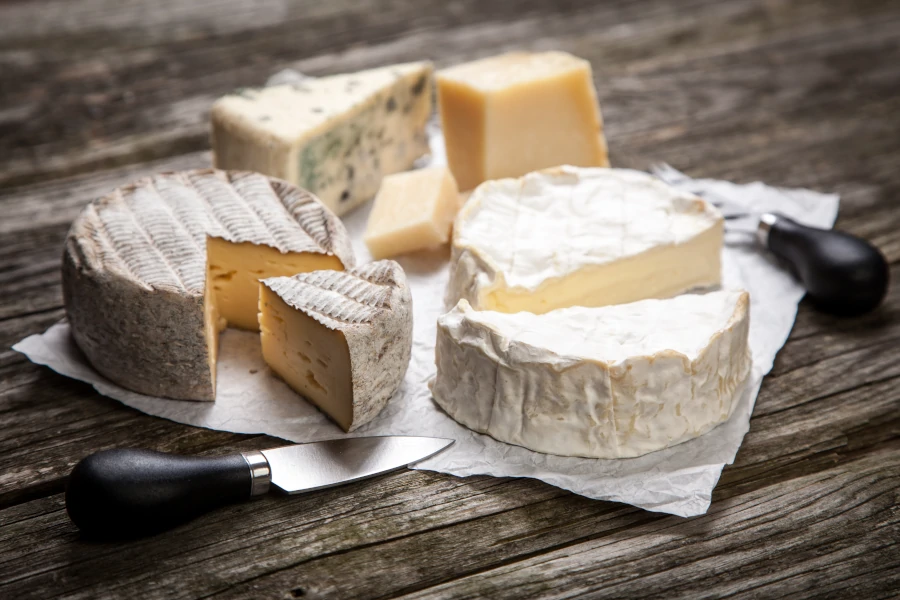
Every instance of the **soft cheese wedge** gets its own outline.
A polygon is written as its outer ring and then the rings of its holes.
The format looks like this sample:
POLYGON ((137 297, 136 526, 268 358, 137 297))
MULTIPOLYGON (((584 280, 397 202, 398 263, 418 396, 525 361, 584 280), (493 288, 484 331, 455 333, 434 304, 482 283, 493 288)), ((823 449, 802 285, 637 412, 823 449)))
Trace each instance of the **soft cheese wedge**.
POLYGON ((454 226, 450 280, 446 296, 448 309, 464 298, 476 309, 509 312, 527 311, 538 313, 571 306, 596 307, 671 296, 696 288, 719 285, 721 277, 721 254, 724 232, 722 215, 711 205, 693 195, 682 192, 645 173, 625 169, 580 168, 567 166, 531 173, 521 178, 490 181, 478 186, 457 217, 454 226))
POLYGON ((341 269, 355 265, 349 238, 340 220, 308 193, 289 184, 252 173, 198 170, 161 174, 134 182, 88 205, 75 221, 68 234, 63 259, 62 279, 67 315, 75 341, 98 372, 122 387, 148 395, 197 400, 214 400, 218 331, 226 324, 257 330, 259 279, 322 269, 341 269))
POLYGON ((486 180, 520 176, 535 170, 565 164, 600 167, 609 165, 601 115, 589 62, 563 52, 526 53, 514 52, 453 66, 439 71, 436 77, 441 121, 444 134, 448 162, 461 190, 469 190, 486 180))
POLYGON ((431 386, 434 398, 447 413, 463 425, 500 440, 544 453, 597 458, 635 457, 699 437, 728 418, 738 402, 752 365, 748 343, 749 297, 744 291, 720 291, 702 295, 689 295, 600 308, 573 307, 539 315, 525 312, 513 314, 473 310, 465 300, 439 319, 436 350, 437 375, 431 386))
POLYGON ((267 364, 296 391, 317 406, 346 431, 352 431, 374 418, 392 397, 402 381, 410 360, 412 341, 411 296, 402 267, 392 261, 378 261, 344 272, 324 271, 264 280, 261 284, 260 313, 262 352, 267 364))
POLYGON ((306 79, 301 82, 255 89, 246 88, 217 100, 211 111, 211 135, 215 166, 224 169, 252 170, 289 181, 313 193, 338 215, 344 214, 374 196, 384 175, 409 169, 414 161, 429 152, 425 126, 432 109, 432 65, 426 62, 402 64, 348 74, 306 79))

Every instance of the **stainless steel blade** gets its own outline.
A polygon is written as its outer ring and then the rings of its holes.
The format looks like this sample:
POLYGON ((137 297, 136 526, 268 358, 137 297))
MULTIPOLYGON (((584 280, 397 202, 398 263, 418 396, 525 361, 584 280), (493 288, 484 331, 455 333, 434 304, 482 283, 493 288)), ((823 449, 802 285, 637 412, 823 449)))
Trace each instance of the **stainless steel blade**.
POLYGON ((440 438, 405 436, 377 436, 339 439, 280 447, 261 451, 271 465, 271 483, 290 494, 330 487, 366 478, 407 466, 436 454, 453 444, 454 440, 440 438))

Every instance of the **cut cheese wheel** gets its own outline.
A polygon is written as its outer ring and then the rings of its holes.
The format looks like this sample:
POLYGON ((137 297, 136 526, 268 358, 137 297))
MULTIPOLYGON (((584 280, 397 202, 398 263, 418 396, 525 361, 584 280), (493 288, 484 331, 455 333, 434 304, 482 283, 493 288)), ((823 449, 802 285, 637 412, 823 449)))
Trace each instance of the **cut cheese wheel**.
POLYGON ((742 291, 720 291, 702 295, 691 295, 598 308, 573 307, 542 314, 475 311, 464 301, 439 319, 436 352, 437 375, 431 386, 434 398, 449 415, 467 427, 503 441, 546 453, 597 458, 635 457, 698 437, 729 418, 739 400, 752 365, 748 342, 749 295, 742 291))
POLYGON ((342 269, 355 264, 348 235, 339 219, 310 194, 291 185, 253 173, 199 170, 157 175, 123 187, 87 206, 74 222, 67 237, 63 261, 63 286, 67 315, 76 342, 98 372, 122 387, 148 395, 209 401, 215 398, 217 333, 226 321, 238 327, 257 330, 258 279, 321 269, 342 269))
POLYGON ((402 381, 410 360, 412 341, 411 297, 403 269, 394 261, 378 261, 343 272, 325 271, 268 279, 261 283, 260 310, 262 352, 267 364, 296 391, 317 406, 346 431, 352 431, 374 418, 391 398, 402 381))
POLYGON ((476 309, 509 312, 527 311, 538 313, 571 306, 601 306, 631 302, 647 298, 665 298, 696 288, 719 285, 724 229, 722 216, 715 208, 698 197, 672 188, 646 173, 623 169, 562 167, 531 173, 522 178, 490 181, 480 185, 460 212, 454 225, 450 279, 445 297, 449 308, 464 298, 476 309))

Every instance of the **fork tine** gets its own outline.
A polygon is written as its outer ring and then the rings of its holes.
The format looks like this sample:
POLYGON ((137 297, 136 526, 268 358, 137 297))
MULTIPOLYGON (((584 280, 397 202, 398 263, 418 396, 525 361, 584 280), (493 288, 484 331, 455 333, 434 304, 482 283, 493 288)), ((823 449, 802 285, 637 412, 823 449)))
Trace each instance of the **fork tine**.
POLYGON ((662 162, 652 164, 651 168, 651 172, 660 179, 668 183, 673 183, 684 180, 685 178, 684 174, 683 174, 666 163, 662 162))

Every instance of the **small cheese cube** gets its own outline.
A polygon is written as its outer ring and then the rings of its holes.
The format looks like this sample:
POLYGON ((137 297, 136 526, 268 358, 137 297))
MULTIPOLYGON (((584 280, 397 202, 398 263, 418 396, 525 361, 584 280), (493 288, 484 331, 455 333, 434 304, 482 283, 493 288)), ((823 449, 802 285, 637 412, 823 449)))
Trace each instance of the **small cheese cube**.
POLYGON ((448 242, 453 220, 461 205, 457 184, 449 170, 444 167, 433 167, 392 175, 384 178, 370 215, 364 240, 374 258, 379 259, 417 250, 435 247, 448 242))
POLYGON ((211 111, 211 137, 215 166, 222 169, 255 171, 286 180, 313 193, 337 215, 343 215, 374 196, 384 175, 409 169, 417 159, 429 152, 425 126, 432 112, 432 68, 430 63, 418 62, 391 66, 354 73, 307 79, 297 83, 241 90, 217 100, 211 111))
POLYGON ((532 171, 565 164, 577 166, 609 166, 601 116, 589 62, 562 52, 511 53, 455 66, 438 72, 437 83, 440 114, 449 165, 461 190, 472 189, 485 180, 520 176, 532 171))

